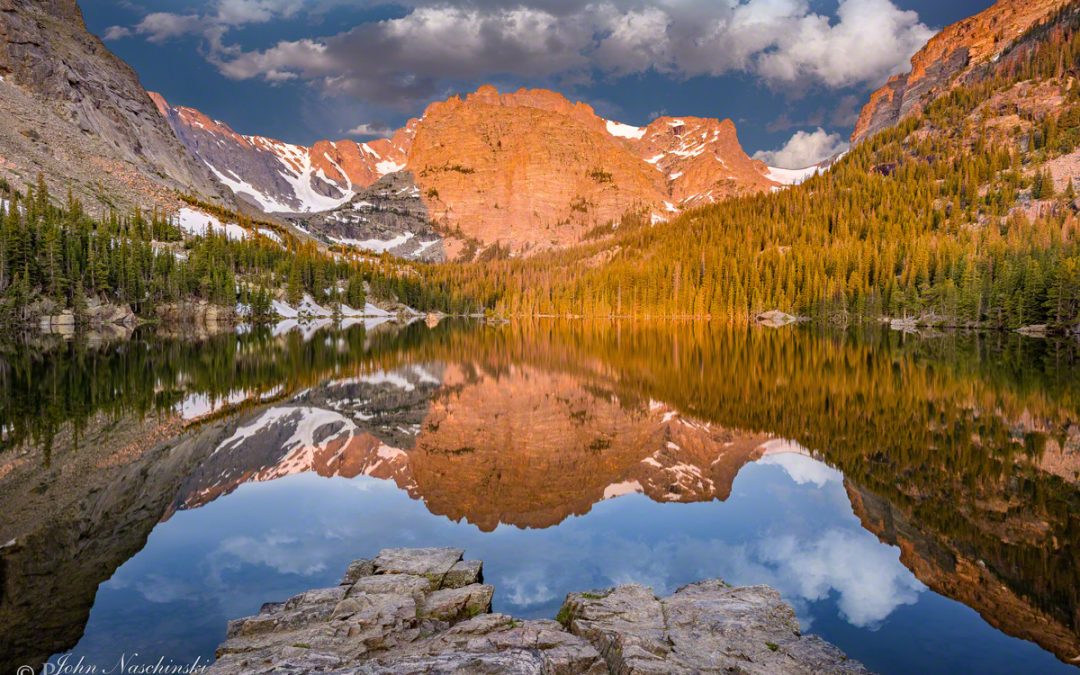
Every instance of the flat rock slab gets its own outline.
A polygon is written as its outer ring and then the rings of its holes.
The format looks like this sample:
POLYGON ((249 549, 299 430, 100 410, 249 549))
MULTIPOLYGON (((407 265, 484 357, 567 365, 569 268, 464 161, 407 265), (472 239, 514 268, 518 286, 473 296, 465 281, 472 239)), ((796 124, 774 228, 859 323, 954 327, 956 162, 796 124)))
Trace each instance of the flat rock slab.
POLYGON ((442 588, 457 588, 469 585, 483 582, 482 569, 482 562, 477 560, 461 560, 454 564, 443 578, 442 583, 442 588))
POLYGON ((419 609, 421 617, 436 619, 453 623, 460 620, 473 617, 483 613, 490 613, 494 588, 488 585, 473 584, 461 587, 441 589, 431 593, 425 597, 419 609))
POLYGON ((475 674, 492 673, 562 675, 721 673, 867 673, 861 664, 847 659, 837 648, 813 636, 801 636, 794 612, 773 589, 763 586, 732 588, 719 579, 692 584, 661 600, 647 587, 633 585, 568 595, 557 620, 520 620, 490 611, 494 588, 483 584, 481 561, 464 561, 461 549, 385 549, 374 559, 351 563, 339 587, 305 592, 286 601, 265 604, 258 615, 232 622, 209 673, 240 674, 254 673, 475 674))
POLYGON ((405 574, 426 577, 441 587, 443 579, 458 562, 462 560, 464 553, 462 549, 444 548, 422 548, 412 549, 399 548, 395 549, 383 549, 374 560, 375 573, 380 574, 405 574))

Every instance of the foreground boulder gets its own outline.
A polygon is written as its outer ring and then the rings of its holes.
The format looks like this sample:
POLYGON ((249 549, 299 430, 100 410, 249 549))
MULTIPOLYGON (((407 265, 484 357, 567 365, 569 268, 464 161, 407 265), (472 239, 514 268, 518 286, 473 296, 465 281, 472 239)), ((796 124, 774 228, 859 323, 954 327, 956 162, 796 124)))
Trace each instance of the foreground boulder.
POLYGON ((744 673, 867 673, 860 663, 847 659, 837 648, 813 636, 802 636, 793 611, 774 590, 764 586, 733 588, 718 580, 692 584, 661 600, 648 589, 634 584, 596 592, 569 594, 556 620, 520 620, 490 611, 494 588, 483 583, 480 561, 463 561, 459 548, 385 549, 375 559, 352 562, 339 586, 305 592, 284 602, 265 604, 258 615, 229 622, 227 641, 219 647, 211 673, 479 673, 562 674, 735 672, 744 673))

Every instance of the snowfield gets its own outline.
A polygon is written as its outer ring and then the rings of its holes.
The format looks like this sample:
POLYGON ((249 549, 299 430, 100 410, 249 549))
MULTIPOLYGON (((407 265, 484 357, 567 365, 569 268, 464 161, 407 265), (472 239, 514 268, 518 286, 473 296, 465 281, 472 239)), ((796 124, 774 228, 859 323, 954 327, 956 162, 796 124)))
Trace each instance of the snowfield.
POLYGON ((636 140, 641 139, 647 130, 643 127, 637 127, 609 120, 605 120, 608 133, 614 136, 636 140))
MULTIPOLYGON (((335 316, 333 307, 320 306, 309 294, 305 294, 296 307, 279 300, 272 300, 272 309, 276 314, 285 319, 323 318, 335 316)), ((344 304, 340 304, 340 313, 342 317, 350 317, 354 318, 373 317, 387 319, 393 317, 392 313, 382 309, 369 302, 363 309, 356 309, 344 304)))
POLYGON ((820 166, 813 166, 800 169, 787 169, 775 167, 769 167, 766 177, 773 181, 787 186, 798 185, 821 172, 822 170, 820 166))
POLYGON ((178 212, 175 221, 176 225, 187 234, 198 236, 205 236, 211 231, 218 233, 223 232, 229 239, 240 240, 246 239, 249 233, 243 228, 233 223, 224 224, 217 217, 186 207, 178 212))
POLYGON ((352 247, 358 249, 378 253, 382 253, 400 246, 408 241, 415 236, 412 232, 406 232, 398 236, 388 240, 373 239, 361 240, 346 238, 328 237, 335 243, 352 247))

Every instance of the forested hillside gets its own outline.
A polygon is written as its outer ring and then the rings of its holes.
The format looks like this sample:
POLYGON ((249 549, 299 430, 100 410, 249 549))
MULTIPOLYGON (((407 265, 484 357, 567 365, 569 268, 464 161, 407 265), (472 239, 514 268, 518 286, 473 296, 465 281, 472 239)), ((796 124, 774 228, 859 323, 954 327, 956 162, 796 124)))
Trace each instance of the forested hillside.
POLYGON ((250 235, 240 240, 212 230, 204 236, 186 237, 177 225, 160 212, 94 218, 84 211, 79 201, 69 196, 64 206, 56 206, 43 179, 23 196, 0 183, 0 193, 4 200, 0 216, 0 322, 24 323, 56 308, 73 308, 78 323, 83 321, 89 296, 130 307, 138 316, 153 317, 157 307, 183 300, 200 300, 231 309, 240 302, 256 320, 268 316, 276 293, 295 303, 307 292, 317 301, 363 307, 365 300, 364 280, 375 274, 375 267, 356 258, 322 252, 311 242, 301 242, 285 232, 254 227, 241 216, 232 215, 250 235))
POLYGON ((745 318, 772 307, 827 320, 934 315, 952 324, 1013 328, 1029 324, 1076 325, 1080 303, 1080 246, 1077 241, 1076 188, 1071 182, 1080 134, 1080 11, 1075 6, 1056 13, 1048 23, 1036 27, 1000 57, 933 102, 923 113, 858 145, 827 173, 790 190, 738 199, 694 211, 667 225, 628 227, 617 237, 536 258, 428 268, 429 294, 458 312, 479 305, 501 314, 745 318))

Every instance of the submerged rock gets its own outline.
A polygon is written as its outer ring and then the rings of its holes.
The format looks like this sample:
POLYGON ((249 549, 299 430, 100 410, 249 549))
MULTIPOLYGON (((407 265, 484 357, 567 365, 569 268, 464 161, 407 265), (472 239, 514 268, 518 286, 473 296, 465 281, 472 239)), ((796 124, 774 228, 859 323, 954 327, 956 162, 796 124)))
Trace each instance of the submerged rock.
POLYGON ((258 615, 229 622, 227 641, 219 647, 211 673, 515 673, 558 674, 739 672, 744 673, 867 673, 864 667, 818 637, 801 635, 794 612, 773 589, 763 586, 734 588, 717 579, 688 585, 667 598, 658 599, 650 589, 636 585, 568 595, 557 620, 520 620, 491 612, 492 587, 482 584, 482 562, 462 560, 461 549, 384 549, 375 559, 352 562, 339 587, 305 592, 284 602, 265 604, 258 615))
POLYGON ((1039 324, 1037 325, 1029 325, 1018 328, 1015 332, 1028 337, 1046 337, 1048 330, 1047 324, 1039 324))

